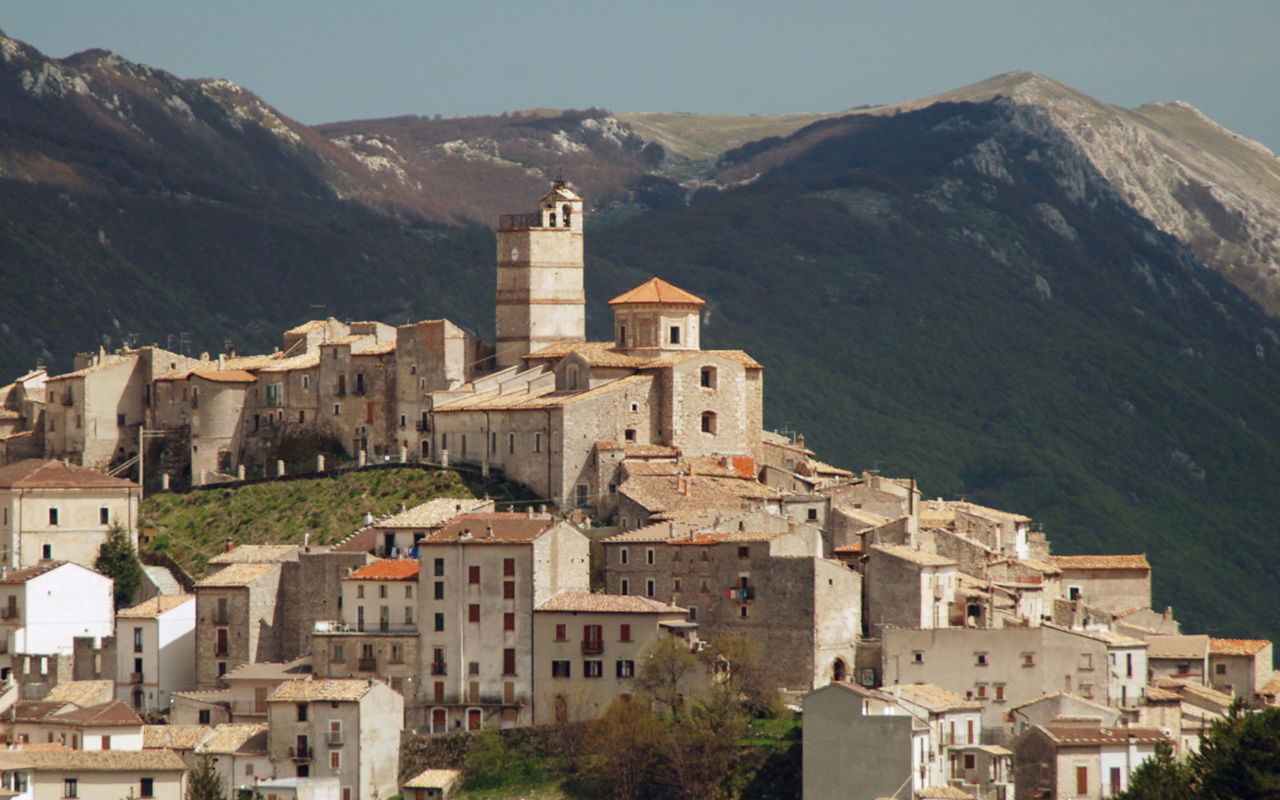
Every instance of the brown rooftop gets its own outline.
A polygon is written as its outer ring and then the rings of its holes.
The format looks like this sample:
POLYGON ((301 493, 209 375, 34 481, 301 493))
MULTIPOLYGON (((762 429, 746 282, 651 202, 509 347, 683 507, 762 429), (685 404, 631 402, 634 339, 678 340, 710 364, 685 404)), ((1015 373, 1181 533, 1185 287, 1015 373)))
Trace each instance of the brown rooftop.
POLYGON ((280 568, 279 563, 235 563, 224 567, 215 573, 204 578, 196 584, 197 588, 225 588, 244 587, 280 568))
POLYGON ((1121 555, 1087 555, 1051 556, 1051 561, 1061 569, 1102 569, 1151 570, 1144 553, 1121 555))
POLYGON ((378 682, 373 680, 351 679, 334 679, 326 680, 301 679, 285 681, 268 696, 268 702, 327 701, 357 701, 364 697, 378 682))
POLYGON ((668 304, 705 306, 704 300, 657 277, 653 277, 648 281, 610 300, 608 305, 643 304, 668 304))
POLYGON ((492 512, 479 514, 466 514, 456 517, 443 527, 429 533, 419 541, 419 545, 440 544, 455 544, 460 541, 485 544, 529 544, 555 524, 553 520, 537 517, 530 518, 525 514, 510 512, 492 512))
POLYGON ((1052 740, 1060 746, 1082 746, 1111 745, 1128 743, 1151 744, 1170 741, 1160 730, 1125 727, 1081 727, 1037 726, 1047 733, 1052 740))
POLYGON ((21 584, 52 571, 69 563, 65 561, 41 561, 35 565, 8 573, 5 577, 0 578, 0 585, 16 585, 21 584))
POLYGON ((1209 651, 1211 655, 1251 656, 1257 654, 1272 643, 1268 640, 1238 639, 1224 639, 1214 638, 1210 640, 1209 651))
POLYGON ((57 721, 85 727, 142 727, 143 720, 124 702, 119 699, 55 715, 45 721, 57 721))
POLYGON ((687 614, 687 610, 682 608, 645 597, 633 595, 619 595, 573 592, 563 592, 539 604, 534 610, 542 611, 613 613, 624 613, 687 614))
POLYGON ((55 459, 27 459, 0 468, 0 488, 23 488, 27 489, 56 488, 94 489, 99 488, 122 489, 137 488, 137 484, 128 480, 111 477, 97 471, 55 459))
POLYGON ((138 619, 155 618, 195 599, 194 595, 182 594, 175 595, 159 595, 129 608, 117 612, 116 617, 122 619, 138 619))

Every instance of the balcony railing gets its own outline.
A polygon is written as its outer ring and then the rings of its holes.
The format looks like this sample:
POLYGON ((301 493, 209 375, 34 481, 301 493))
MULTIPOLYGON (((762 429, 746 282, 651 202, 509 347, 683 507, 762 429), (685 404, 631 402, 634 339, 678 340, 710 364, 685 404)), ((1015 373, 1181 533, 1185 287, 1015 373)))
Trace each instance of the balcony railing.
POLYGON ((326 735, 326 743, 330 746, 341 746, 343 743, 343 736, 341 731, 329 731, 326 735))
POLYGON ((360 658, 357 663, 357 667, 358 671, 375 671, 377 666, 376 662, 376 658, 360 658))
POLYGON ((415 423, 415 430, 418 432, 423 432, 429 430, 427 423, 424 421, 420 420, 415 423))
POLYGON ((602 640, 584 640, 582 643, 582 654, 599 654, 603 652, 604 648, 604 644, 602 640))
POLYGON ((726 589, 726 598, 738 601, 753 600, 755 595, 754 591, 754 587, 745 587, 737 586, 726 589))
POLYGON ((1 609, 0 610, 0 619, 11 620, 19 617, 19 610, 15 607, 6 607, 1 609))
POLYGON ((290 746, 289 751, 289 757, 297 761, 310 761, 313 755, 312 750, 307 744, 299 747, 290 746))
POLYGON ((535 227, 541 227, 542 223, 541 213, 537 212, 530 213, 506 214, 499 215, 498 229, 509 229, 535 227))
POLYGON ((446 664, 443 662, 433 662, 430 667, 430 672, 432 675, 443 676, 447 674, 446 664))

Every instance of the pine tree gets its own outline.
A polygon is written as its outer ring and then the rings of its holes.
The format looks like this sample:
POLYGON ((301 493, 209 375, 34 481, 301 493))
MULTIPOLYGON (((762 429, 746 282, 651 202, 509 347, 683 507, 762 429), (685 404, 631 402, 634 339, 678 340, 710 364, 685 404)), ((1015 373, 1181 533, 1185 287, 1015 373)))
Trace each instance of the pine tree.
POLYGON ((200 755, 198 765, 190 772, 185 800, 226 800, 220 779, 214 768, 212 756, 207 753, 200 755))
POLYGON ((99 554, 94 566, 97 571, 114 580, 114 603, 116 610, 129 607, 133 602, 143 579, 144 574, 128 533, 117 524, 110 528, 108 538, 100 548, 99 554))

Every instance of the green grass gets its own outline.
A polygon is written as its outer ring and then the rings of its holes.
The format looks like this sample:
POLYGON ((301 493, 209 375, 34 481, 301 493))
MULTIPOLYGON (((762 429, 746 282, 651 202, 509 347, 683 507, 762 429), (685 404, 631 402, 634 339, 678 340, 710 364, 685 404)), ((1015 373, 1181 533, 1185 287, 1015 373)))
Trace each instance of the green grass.
POLYGON ((142 525, 156 528, 155 536, 142 547, 144 552, 165 552, 193 575, 202 574, 210 557, 222 551, 227 538, 234 544, 301 543, 308 532, 311 544, 324 545, 340 542, 363 524, 366 513, 376 517, 438 497, 474 497, 481 487, 469 485, 457 472, 406 467, 372 469, 313 479, 261 482, 240 487, 196 490, 180 494, 156 494, 143 501, 142 525))

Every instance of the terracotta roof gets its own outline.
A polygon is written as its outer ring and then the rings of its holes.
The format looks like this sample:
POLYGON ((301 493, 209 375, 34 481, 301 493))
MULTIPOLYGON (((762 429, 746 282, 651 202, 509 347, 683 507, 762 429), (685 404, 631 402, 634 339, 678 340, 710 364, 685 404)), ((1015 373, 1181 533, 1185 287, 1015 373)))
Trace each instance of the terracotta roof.
POLYGON ((618 487, 618 491, 649 512, 691 511, 697 513, 719 510, 728 511, 741 511, 744 502, 779 499, 781 495, 778 491, 755 481, 715 476, 699 475, 688 477, 673 475, 651 475, 637 474, 628 478, 618 487), (687 494, 679 489, 686 485, 688 489, 687 494))
POLYGON ((923 566, 957 566, 957 561, 929 552, 901 545, 872 545, 871 550, 881 552, 923 566))
POLYGON ((372 563, 341 579, 351 581, 369 580, 390 581, 416 581, 419 573, 419 562, 415 559, 387 559, 372 563))
POLYGON ((1057 566, 1063 569, 1100 569, 1151 570, 1144 553, 1127 555, 1093 555, 1051 556, 1051 561, 1057 566))
POLYGON ((288 544, 241 544, 230 550, 209 558, 207 563, 211 565, 236 564, 257 564, 290 561, 296 561, 303 549, 302 545, 288 544))
POLYGON ((1129 742, 1140 744, 1151 744, 1170 741, 1160 730, 1125 727, 1081 727, 1037 726, 1046 733, 1058 746, 1083 746, 1112 745, 1129 742))
POLYGON ((179 750, 192 750, 214 729, 208 725, 184 724, 170 724, 166 725, 143 725, 143 749, 162 749, 171 748, 179 750))
POLYGON ((754 369, 762 369, 763 365, 742 350, 696 350, 668 352, 652 357, 642 357, 618 350, 614 342, 559 342, 521 357, 529 362, 556 361, 574 353, 583 359, 589 367, 611 369, 634 369, 638 370, 664 368, 702 355, 712 355, 754 369))
POLYGON ((458 515, 442 528, 430 532, 419 541, 419 545, 438 544, 455 544, 461 540, 471 543, 511 544, 516 543, 529 543, 556 524, 553 520, 536 516, 530 519, 526 514, 511 512, 493 512, 489 513, 458 515), (462 535, 469 532, 469 538, 463 540, 462 535), (488 538, 491 529, 493 538, 488 538))
POLYGON ((251 371, 287 360, 283 353, 273 353, 244 356, 234 356, 223 359, 223 367, 227 369, 241 369, 251 371))
POLYGON ((109 702, 78 709, 55 715, 57 720, 84 727, 142 727, 143 720, 124 702, 117 699, 109 702))
POLYGON ((5 713, 5 718, 12 721, 24 721, 29 722, 42 721, 47 717, 65 708, 68 704, 64 702, 48 701, 33 701, 19 700, 5 713))
POLYGON ((655 277, 648 281, 620 295, 609 301, 609 305, 638 304, 671 304, 705 306, 704 300, 659 278, 655 277))
POLYGON ((28 459, 0 468, 0 488, 109 488, 118 489, 137 488, 137 484, 128 480, 112 477, 97 471, 55 459, 28 459))
POLYGON ((660 602, 646 597, 631 595, 619 595, 571 592, 563 592, 536 606, 535 611, 587 612, 604 613, 662 613, 687 614, 687 610, 670 604, 660 602))
POLYGON ((1251 656, 1255 655, 1272 644, 1269 640, 1235 639, 1227 639, 1211 638, 1209 646, 1210 655, 1245 656, 1251 656))
POLYGON ((345 679, 317 680, 307 679, 285 681, 273 691, 268 698, 268 702, 325 701, 357 701, 370 691, 378 682, 371 680, 345 679))
POLYGON ((65 561, 41 561, 35 565, 8 573, 5 577, 0 578, 0 585, 15 585, 24 583, 70 563, 65 561))
POLYGON ((296 370, 315 368, 319 364, 320 356, 319 351, 311 351, 294 356, 277 360, 260 368, 260 373, 266 373, 271 374, 296 370))
POLYGON ((186 764, 174 751, 163 749, 146 749, 138 751, 117 750, 95 751, 60 748, 25 748, 19 751, 31 759, 36 771, 117 772, 186 771, 186 764))
POLYGON ((217 689, 212 690, 173 691, 170 695, 173 697, 210 705, 224 705, 229 707, 231 700, 231 689, 217 689))
POLYGON ((964 790, 958 787, 948 786, 930 786, 920 789, 914 796, 919 800, 972 800, 973 796, 970 792, 964 790))
POLYGON ((111 698, 114 692, 114 682, 110 680, 80 680, 63 682, 55 685, 46 696, 45 700, 49 702, 69 703, 81 706, 85 706, 105 702, 111 698))
POLYGON ((374 526, 378 528, 414 528, 437 527, 457 515, 474 511, 486 505, 491 505, 492 501, 469 498, 437 498, 415 506, 388 518, 377 521, 374 526))
POLYGON ((837 547, 833 549, 833 552, 838 553, 844 553, 851 554, 862 553, 862 542, 856 542, 851 544, 837 547))
POLYGON ((251 564, 240 563, 229 565, 197 582, 196 587, 218 587, 225 588, 245 586, 280 568, 278 563, 255 563, 251 564))
POLYGON ((353 352, 353 356, 369 356, 384 355, 396 352, 396 341, 385 341, 387 342, 375 343, 368 347, 353 352))
POLYGON ((267 724, 236 724, 226 723, 215 726, 212 731, 194 750, 198 753, 220 754, 253 753, 267 753, 267 724))
POLYGON ((516 392, 501 394, 498 390, 462 397, 434 408, 435 413, 483 410, 497 411, 504 410, 538 409, 561 408, 601 397, 635 385, 652 382, 654 378, 649 375, 629 375, 583 391, 557 391, 551 386, 531 392, 516 392))
POLYGON ((194 602, 194 595, 180 594, 178 595, 159 595, 127 609, 119 611, 116 615, 118 619, 136 619, 155 618, 189 602, 194 602))
POLYGON ((1160 687, 1153 684, 1145 687, 1144 698, 1145 702, 1149 703, 1166 702, 1179 702, 1181 698, 1178 692, 1160 687))
POLYGON ((1273 670, 1271 679, 1257 689, 1256 694, 1260 695, 1269 696, 1280 695, 1280 670, 1273 670))
POLYGON ((939 713, 955 710, 967 710, 982 709, 982 704, 976 701, 968 701, 957 694, 934 684, 901 684, 890 688, 890 693, 902 700, 921 706, 933 713, 939 713))
POLYGON ((428 789, 433 788, 442 789, 446 788, 456 781, 462 774, 460 770, 444 769, 426 769, 415 776, 405 783, 402 788, 417 788, 428 789))

